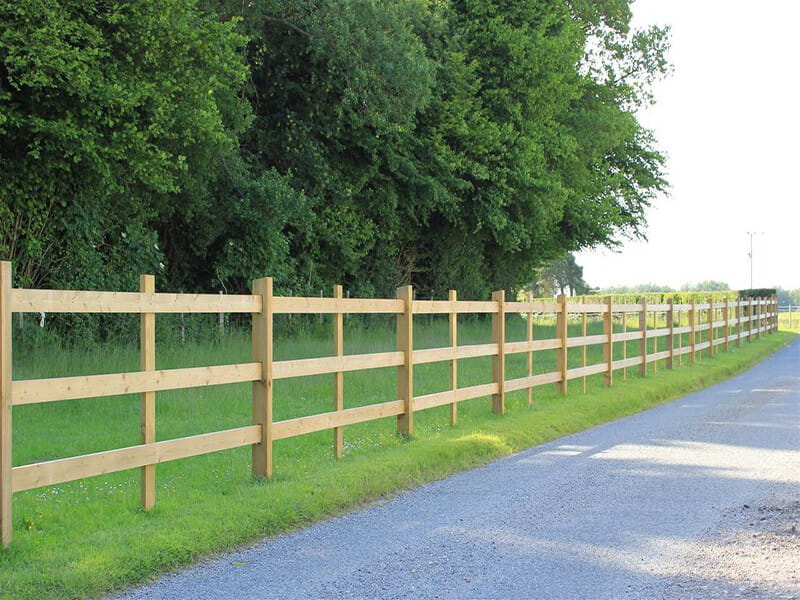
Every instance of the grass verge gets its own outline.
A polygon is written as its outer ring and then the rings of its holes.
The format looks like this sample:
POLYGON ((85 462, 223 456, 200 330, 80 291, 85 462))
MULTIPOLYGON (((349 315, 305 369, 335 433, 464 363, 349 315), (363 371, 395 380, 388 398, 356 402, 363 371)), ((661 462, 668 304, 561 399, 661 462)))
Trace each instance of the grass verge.
MULTIPOLYGON (((508 414, 502 418, 491 413, 484 398, 462 405, 459 425, 449 428, 444 407, 418 414, 416 437, 408 442, 393 434, 392 419, 346 429, 347 453, 343 461, 335 461, 329 456, 330 431, 304 437, 304 443, 286 439, 276 446, 276 476, 270 484, 249 478, 249 450, 239 449, 158 466, 158 502, 154 511, 145 513, 138 509, 138 472, 130 471, 14 495, 15 540, 9 550, 0 552, 0 599, 93 597, 149 579, 209 554, 224 551, 316 521, 514 452, 583 429, 652 407, 739 373, 797 338, 794 334, 778 333, 673 371, 660 368, 655 376, 640 378, 631 373, 625 382, 617 380, 613 389, 604 388, 599 378, 591 378, 586 396, 576 381, 569 396, 558 396, 549 389, 536 392, 533 406, 527 408, 523 392, 508 397, 508 414)), ((104 433, 86 425, 86 406, 67 408, 67 402, 22 416, 22 431, 33 421, 46 430, 30 447, 21 444, 21 455, 41 455, 46 435, 55 436, 57 428, 83 428, 91 440, 104 433)), ((173 414, 172 433, 185 434, 177 424, 188 420, 177 399, 173 407, 166 401, 164 423, 173 414)), ((136 409, 125 410, 121 416, 137 425, 136 409)), ((93 400, 95 412, 104 408, 103 401, 93 400)), ((395 384, 390 374, 384 374, 390 388, 395 384)), ((235 412, 228 406, 220 414, 235 412)), ((216 406, 208 399, 208 411, 216 406)))

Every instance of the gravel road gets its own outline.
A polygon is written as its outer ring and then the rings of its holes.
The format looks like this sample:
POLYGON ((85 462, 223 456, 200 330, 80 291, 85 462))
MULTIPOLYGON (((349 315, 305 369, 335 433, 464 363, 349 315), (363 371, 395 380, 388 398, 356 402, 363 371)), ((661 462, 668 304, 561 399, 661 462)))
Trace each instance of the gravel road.
POLYGON ((373 598, 621 598, 625 599, 662 598, 800 598, 800 345, 798 341, 741 376, 669 404, 516 454, 362 510, 197 566, 117 597, 126 599, 373 598))

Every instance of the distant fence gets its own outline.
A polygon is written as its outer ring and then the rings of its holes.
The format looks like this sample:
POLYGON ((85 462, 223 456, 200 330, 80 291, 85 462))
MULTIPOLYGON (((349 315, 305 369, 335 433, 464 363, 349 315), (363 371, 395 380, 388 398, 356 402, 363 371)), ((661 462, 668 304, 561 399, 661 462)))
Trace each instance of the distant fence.
POLYGON ((396 415, 398 432, 413 436, 415 411, 449 404, 451 424, 457 422, 457 403, 490 395, 493 412, 504 414, 506 393, 527 389, 529 405, 532 387, 553 383, 565 394, 570 380, 587 377, 603 373, 607 387, 612 385, 615 370, 637 367, 645 375, 650 363, 663 360, 670 369, 674 358, 686 355, 692 363, 703 350, 707 353, 777 330, 776 298, 684 304, 612 303, 610 296, 600 303, 569 303, 563 294, 554 301, 507 301, 503 291, 493 292, 491 301, 463 301, 451 290, 448 300, 414 300, 412 286, 398 288, 396 299, 344 299, 341 286, 335 286, 333 298, 274 297, 271 277, 254 281, 252 295, 184 294, 156 293, 152 275, 142 275, 139 292, 111 292, 13 289, 11 264, 0 262, 0 525, 3 547, 12 540, 12 493, 133 468, 141 468, 141 502, 146 511, 155 504, 155 467, 158 463, 251 445, 253 476, 271 478, 273 471, 273 441, 323 430, 333 430, 333 453, 341 458, 344 426, 396 415), (140 371, 125 373, 12 381, 12 313, 135 313, 140 315, 140 371), (141 445, 12 467, 12 407, 26 405, 134 393, 141 393, 141 445), (252 315, 252 362, 231 365, 155 370, 155 315, 164 313, 248 313, 252 315), (155 393, 161 391, 252 381, 252 425, 175 439, 155 441, 155 393), (279 314, 332 314, 335 355, 321 358, 277 361, 273 359, 273 316, 279 314), (331 373, 335 382, 331 412, 273 422, 273 381, 281 379, 331 373), (343 354, 343 314, 396 314, 397 340, 396 351, 353 355, 343 354), (397 367, 397 400, 354 408, 344 408, 343 373, 385 367, 397 367), (439 348, 414 350, 414 314, 449 315, 451 345, 439 348), (451 368, 450 390, 415 397, 413 366, 448 360, 451 368), (491 314, 492 343, 458 346, 458 314, 491 314), (457 387, 458 359, 492 357, 492 382, 480 385, 457 387), (506 342, 506 315, 528 315, 527 341, 506 342), (533 314, 555 315, 556 338, 534 339, 533 314), (527 353, 527 377, 506 380, 505 356, 527 353), (555 350, 556 371, 533 375, 534 352, 555 350), (581 337, 568 337, 569 315, 576 315, 584 323, 581 337), (587 365, 587 346, 603 345, 603 362, 587 365), (586 325, 589 314, 603 320, 603 334, 587 335, 586 325), (583 348, 582 366, 568 369, 569 348, 583 348), (639 355, 626 357, 628 341, 638 340, 639 355), (638 330, 627 331, 629 316, 638 317, 638 330), (622 358, 614 356, 614 344, 622 343, 622 358), (618 331, 614 331, 614 315, 623 317, 618 331), (657 347, 660 338, 666 339, 663 350, 657 347))

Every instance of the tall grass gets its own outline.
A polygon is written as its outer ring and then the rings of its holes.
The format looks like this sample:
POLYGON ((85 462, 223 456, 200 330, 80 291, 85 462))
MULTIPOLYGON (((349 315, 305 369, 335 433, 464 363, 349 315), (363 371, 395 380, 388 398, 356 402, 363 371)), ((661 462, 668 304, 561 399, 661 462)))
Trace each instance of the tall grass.
MULTIPOLYGON (((14 501, 14 543, 0 554, 0 598, 68 598, 90 596, 146 579, 159 572, 182 565, 205 553, 227 549, 340 511, 371 499, 483 462, 522 447, 639 410, 749 364, 787 339, 770 335, 720 359, 684 369, 644 379, 635 378, 606 392, 600 375, 588 378, 589 395, 557 396, 553 385, 535 389, 533 407, 527 407, 525 390, 507 395, 507 418, 492 414, 487 398, 460 403, 457 427, 450 427, 448 406, 417 412, 414 440, 398 437, 393 417, 345 428, 344 461, 332 459, 330 431, 278 441, 275 445, 275 476, 272 482, 254 481, 250 475, 250 450, 242 448, 157 466, 157 505, 149 514, 139 509, 138 471, 132 470, 15 494, 14 501)), ((14 465, 18 465, 138 444, 140 396, 129 395, 15 407, 14 412, 14 465)), ((241 384, 158 393, 156 425, 159 440, 247 425, 251 419, 251 386, 241 384)), ((32 342, 15 346, 14 379, 23 379, 138 370, 138 348, 119 344, 79 349, 32 342)), ((157 326, 157 369, 243 362, 250 361, 249 333, 235 329, 213 343, 181 343, 170 328, 157 326)), ((333 379, 330 375, 275 381, 275 420, 328 411, 333 407, 333 379)), ((394 368, 345 374, 345 408, 396 398, 396 376, 394 368)), ((344 351, 349 354, 394 350, 393 319, 347 320, 344 351)), ((305 322, 302 335, 277 339, 275 360, 329 355, 332 348, 329 320, 305 322)), ((415 318, 415 348, 447 346, 450 340, 446 315, 415 318)), ((449 386, 449 362, 415 367, 415 396, 442 390, 449 386)), ((459 386, 491 382, 490 357, 459 361, 459 386)), ((490 342, 489 321, 464 319, 459 328, 459 345, 490 342)), ((526 324, 520 316, 508 316, 507 341, 526 339, 526 324)), ((526 354, 507 356, 507 378, 526 376, 526 354)), ((554 371, 555 351, 535 353, 534 373, 554 371)), ((535 326, 536 339, 555 337, 553 325, 542 321, 535 326)), ((588 364, 602 361, 602 344, 589 347, 588 364)), ((580 348, 569 352, 570 367, 582 364, 580 348)), ((570 323, 570 336, 580 335, 581 323, 570 323)), ((588 333, 600 333, 603 324, 591 321, 588 333)), ((638 341, 629 343, 629 357, 638 353, 638 341)), ((284 323, 285 331, 299 328, 284 323)))

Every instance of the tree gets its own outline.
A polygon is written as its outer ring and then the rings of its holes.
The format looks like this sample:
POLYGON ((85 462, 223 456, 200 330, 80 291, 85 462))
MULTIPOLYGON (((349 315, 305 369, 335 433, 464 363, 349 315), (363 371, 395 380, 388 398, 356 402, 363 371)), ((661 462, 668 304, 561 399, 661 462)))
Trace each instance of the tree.
MULTIPOLYGON (((234 31, 234 23, 221 23, 213 16, 198 10, 192 0, 175 0, 110 3, 93 0, 38 0, 34 2, 0 2, 0 168, 0 254, 15 261, 18 282, 25 285, 121 286, 129 287, 138 272, 155 270, 164 257, 154 224, 172 212, 181 191, 202 203, 203 191, 216 171, 215 164, 236 149, 236 130, 246 126, 246 107, 235 96, 246 71, 236 50, 245 41, 234 31)), ((184 204, 180 210, 191 211, 194 203, 184 204)))

